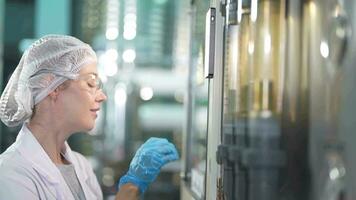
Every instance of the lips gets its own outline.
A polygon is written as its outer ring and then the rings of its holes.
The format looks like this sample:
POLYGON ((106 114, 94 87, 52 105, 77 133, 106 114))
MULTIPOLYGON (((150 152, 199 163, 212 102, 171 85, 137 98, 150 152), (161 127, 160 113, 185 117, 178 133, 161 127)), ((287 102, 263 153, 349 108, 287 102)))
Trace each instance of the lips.
POLYGON ((89 111, 96 112, 100 110, 100 108, 96 108, 94 109, 89 109, 91 110, 89 111))
POLYGON ((96 109, 90 109, 90 111, 95 115, 95 119, 97 116, 97 112, 101 109, 97 108, 94 108, 96 109))

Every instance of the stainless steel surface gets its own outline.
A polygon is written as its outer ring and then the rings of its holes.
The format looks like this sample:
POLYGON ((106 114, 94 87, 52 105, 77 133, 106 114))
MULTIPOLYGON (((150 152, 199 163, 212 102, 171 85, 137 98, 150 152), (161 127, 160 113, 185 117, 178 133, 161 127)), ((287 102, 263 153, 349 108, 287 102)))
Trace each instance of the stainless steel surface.
MULTIPOLYGON (((347 81, 354 81, 350 74, 345 74, 347 64, 352 62, 348 56, 354 42, 351 34, 353 27, 349 12, 353 12, 354 6, 344 6, 350 2, 338 0, 281 1, 251 0, 251 7, 247 13, 243 8, 247 1, 232 1, 227 1, 226 12, 224 80, 223 124, 222 129, 223 144, 218 148, 218 163, 222 165, 224 191, 226 199, 343 199, 351 193, 346 181, 351 179, 349 174, 353 168, 348 167, 347 157, 350 153, 345 141, 347 132, 340 128, 354 117, 351 113, 344 110, 349 108, 341 103, 351 94, 344 91, 348 86, 344 77, 348 77, 347 81), (244 21, 246 13, 250 16, 249 22, 244 21), (243 56, 248 52, 248 57, 243 56)), ((209 117, 218 113, 209 113, 209 117)))
POLYGON ((218 3, 213 5, 216 9, 217 16, 216 17, 216 29, 215 52, 214 78, 209 80, 209 101, 208 114, 207 147, 207 161, 206 184, 205 188, 207 189, 206 194, 206 199, 216 199, 217 191, 217 181, 220 176, 220 167, 216 161, 216 150, 221 141, 222 109, 221 105, 223 104, 222 100, 223 74, 223 41, 224 19, 221 13, 221 8, 218 3))
POLYGON ((216 9, 211 7, 207 12, 206 16, 205 31, 205 51, 204 56, 205 54, 204 65, 205 65, 204 70, 204 76, 207 78, 213 78, 214 67, 215 53, 214 54, 215 48, 215 39, 216 13, 216 9))

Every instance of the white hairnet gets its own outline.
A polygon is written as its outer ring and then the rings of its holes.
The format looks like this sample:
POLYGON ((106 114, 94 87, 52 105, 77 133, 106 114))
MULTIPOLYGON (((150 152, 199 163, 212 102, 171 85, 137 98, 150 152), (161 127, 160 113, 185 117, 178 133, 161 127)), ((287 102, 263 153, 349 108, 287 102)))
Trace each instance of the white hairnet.
POLYGON ((95 53, 89 45, 71 36, 55 35, 47 35, 34 42, 24 53, 19 63, 6 86, 4 91, 1 96, 0 101, 0 118, 6 125, 11 127, 19 125, 31 117, 34 106, 46 97, 49 93, 53 91, 66 80, 71 79, 77 75, 79 70, 84 64, 95 63, 97 59, 95 53))

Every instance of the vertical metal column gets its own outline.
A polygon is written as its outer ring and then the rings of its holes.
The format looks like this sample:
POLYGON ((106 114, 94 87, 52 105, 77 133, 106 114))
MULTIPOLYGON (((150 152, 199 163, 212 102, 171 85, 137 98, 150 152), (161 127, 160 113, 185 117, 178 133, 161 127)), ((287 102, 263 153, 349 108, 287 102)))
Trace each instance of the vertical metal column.
POLYGON ((347 163, 347 173, 345 185, 347 193, 344 198, 346 200, 352 200, 356 199, 356 161, 355 157, 356 147, 355 143, 356 139, 356 133, 355 135, 356 125, 356 116, 355 118, 356 108, 355 104, 356 100, 356 75, 356 69, 355 65, 356 61, 356 19, 356 4, 354 0, 344 0, 344 7, 348 15, 350 24, 350 30, 352 34, 350 38, 350 42, 343 66, 345 75, 343 79, 344 83, 343 82, 342 95, 343 99, 341 103, 340 122, 340 133, 341 139, 344 143, 345 147, 344 150, 347 163))
POLYGON ((212 52, 215 58, 214 65, 214 74, 213 78, 209 80, 209 94, 208 117, 207 156, 206 189, 206 199, 216 199, 217 195, 217 182, 220 177, 220 169, 216 161, 216 150, 221 141, 222 106, 223 84, 223 41, 224 19, 222 15, 221 16, 222 11, 220 5, 215 1, 211 1, 211 7, 216 8, 215 31, 215 52, 212 52))

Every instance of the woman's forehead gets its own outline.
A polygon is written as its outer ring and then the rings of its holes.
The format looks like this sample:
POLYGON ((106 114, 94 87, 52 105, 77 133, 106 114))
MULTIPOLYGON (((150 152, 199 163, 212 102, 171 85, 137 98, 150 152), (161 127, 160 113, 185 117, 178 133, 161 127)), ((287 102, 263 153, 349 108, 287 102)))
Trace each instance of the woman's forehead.
POLYGON ((79 74, 97 74, 97 63, 90 63, 86 64, 80 69, 79 74))

